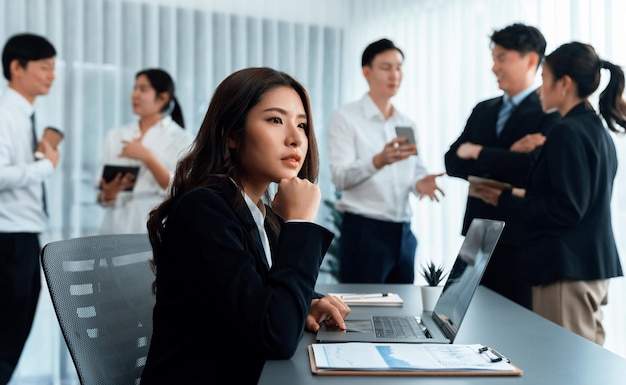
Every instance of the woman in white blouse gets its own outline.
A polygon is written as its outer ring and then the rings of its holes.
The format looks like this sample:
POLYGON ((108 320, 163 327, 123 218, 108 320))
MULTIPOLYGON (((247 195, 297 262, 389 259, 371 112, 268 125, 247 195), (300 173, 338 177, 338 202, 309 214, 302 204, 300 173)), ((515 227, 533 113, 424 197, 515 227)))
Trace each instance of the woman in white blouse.
POLYGON ((177 161, 188 149, 193 140, 192 134, 184 130, 184 122, 180 106, 175 96, 174 82, 169 74, 161 69, 146 69, 137 73, 132 96, 132 107, 139 120, 111 130, 106 137, 102 166, 100 176, 105 165, 126 166, 139 166, 139 171, 136 178, 130 173, 119 173, 108 182, 101 178, 98 202, 106 208, 106 213, 100 230, 101 234, 114 233, 147 233, 146 223, 149 212, 162 201, 166 195, 177 161))

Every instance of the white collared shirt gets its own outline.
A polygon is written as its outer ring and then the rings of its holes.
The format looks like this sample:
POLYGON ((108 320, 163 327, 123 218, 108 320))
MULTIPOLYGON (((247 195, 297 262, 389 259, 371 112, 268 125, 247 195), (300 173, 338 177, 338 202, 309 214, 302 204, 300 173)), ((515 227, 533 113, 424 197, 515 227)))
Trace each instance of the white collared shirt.
MULTIPOLYGON (((163 189, 146 166, 141 160, 118 156, 123 151, 124 141, 131 141, 142 136, 138 121, 134 121, 125 125, 112 129, 106 136, 102 162, 100 171, 96 176, 96 185, 99 185, 104 165, 109 164, 121 166, 136 166, 140 168, 135 185, 132 192, 122 192, 119 194, 128 195, 133 193, 140 194, 159 194, 165 197, 168 188, 163 189)), ((150 150, 170 173, 170 180, 172 180, 178 160, 185 155, 193 141, 193 136, 186 130, 173 121, 170 116, 165 116, 146 131, 141 144, 150 150)))
POLYGON ((34 111, 33 105, 13 89, 7 87, 0 97, 0 232, 13 233, 17 232, 40 233, 46 230, 48 218, 44 211, 42 196, 43 192, 42 185, 43 181, 53 173, 54 167, 48 159, 34 160, 32 129, 30 117, 34 111))
POLYGON ((264 227, 264 223, 265 217, 259 208, 251 199, 246 193, 242 191, 245 201, 248 207, 257 226, 263 246, 268 265, 271 269, 272 265, 272 261, 271 250, 268 237, 264 227))
POLYGON ((345 211, 375 219, 396 222, 409 222, 413 213, 409 203, 409 193, 417 194, 416 182, 428 174, 427 170, 419 156, 412 156, 405 160, 385 166, 378 170, 374 167, 373 157, 384 149, 385 144, 397 136, 395 130, 395 126, 408 126, 413 127, 419 149, 419 141, 415 125, 410 119, 395 108, 393 116, 386 120, 367 93, 363 98, 358 101, 342 106, 331 114, 327 132, 328 155, 334 186, 343 193, 336 205, 338 210, 345 211))
MULTIPOLYGON (((168 188, 163 189, 145 163, 139 160, 119 156, 123 149, 124 141, 130 141, 140 137, 141 133, 138 120, 122 126, 113 129, 107 134, 100 171, 94 176, 94 185, 99 185, 104 166, 108 164, 122 166, 138 166, 139 170, 133 190, 120 192, 117 196, 114 205, 106 207, 106 212, 100 230, 100 234, 119 233, 147 233, 146 223, 150 211, 157 205, 161 203, 166 196, 168 188)), ((177 162, 187 153, 194 139, 190 133, 182 128, 167 115, 153 126, 147 130, 142 139, 142 145, 151 151, 154 155, 170 173, 170 185, 172 181, 177 162)))

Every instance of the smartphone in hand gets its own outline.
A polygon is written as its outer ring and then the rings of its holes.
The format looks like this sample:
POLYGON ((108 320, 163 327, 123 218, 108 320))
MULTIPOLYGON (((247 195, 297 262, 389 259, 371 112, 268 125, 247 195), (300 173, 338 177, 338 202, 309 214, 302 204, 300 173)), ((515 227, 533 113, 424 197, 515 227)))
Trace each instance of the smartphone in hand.
POLYGON ((395 128, 397 136, 399 137, 403 137, 407 139, 407 141, 401 144, 415 144, 416 142, 414 134, 413 128, 409 126, 396 126, 395 128))

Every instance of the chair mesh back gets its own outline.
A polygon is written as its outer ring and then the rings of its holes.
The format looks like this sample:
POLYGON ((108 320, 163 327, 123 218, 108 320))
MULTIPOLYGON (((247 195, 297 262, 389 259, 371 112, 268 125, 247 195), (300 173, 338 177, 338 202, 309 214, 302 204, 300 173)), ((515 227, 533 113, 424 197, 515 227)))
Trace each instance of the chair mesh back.
POLYGON ((56 314, 82 385, 138 385, 147 356, 152 333, 152 312, 155 301, 150 288, 154 277, 149 265, 149 260, 152 256, 152 249, 146 234, 119 234, 94 236, 53 242, 46 245, 42 253, 42 265, 56 314))

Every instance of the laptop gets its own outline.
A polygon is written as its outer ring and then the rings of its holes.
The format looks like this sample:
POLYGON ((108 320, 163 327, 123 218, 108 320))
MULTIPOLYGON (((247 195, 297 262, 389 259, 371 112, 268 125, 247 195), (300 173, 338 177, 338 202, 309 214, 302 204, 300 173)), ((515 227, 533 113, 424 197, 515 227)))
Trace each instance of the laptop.
POLYGON ((501 221, 475 218, 470 225, 442 292, 432 312, 424 312, 419 315, 373 315, 366 319, 346 319, 346 331, 323 323, 317 333, 316 338, 318 342, 368 342, 391 343, 453 343, 491 256, 503 230, 505 223, 501 221))

